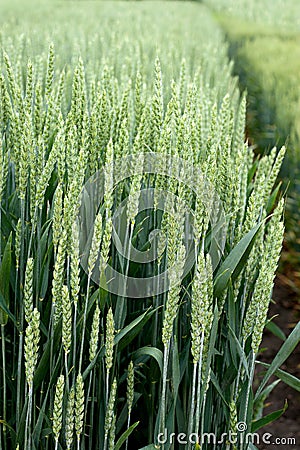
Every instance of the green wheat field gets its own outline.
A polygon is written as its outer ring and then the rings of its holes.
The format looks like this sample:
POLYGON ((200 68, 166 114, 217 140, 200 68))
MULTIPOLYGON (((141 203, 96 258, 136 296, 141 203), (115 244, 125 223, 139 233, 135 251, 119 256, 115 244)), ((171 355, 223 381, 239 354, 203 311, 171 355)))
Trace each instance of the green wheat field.
POLYGON ((0 24, 0 203, 0 313, 1 337, 0 400, 0 449, 38 450, 217 449, 236 450, 257 449, 247 438, 247 433, 255 432, 282 414, 286 407, 264 418, 262 406, 276 382, 268 383, 273 374, 299 390, 299 380, 278 369, 300 339, 298 326, 290 335, 254 391, 253 380, 283 238, 284 201, 276 180, 285 154, 284 147, 257 158, 245 139, 246 96, 238 90, 223 35, 204 5, 186 2, 26 2, 20 4, 5 0, 1 5, 0 24), (201 442, 202 435, 228 433, 222 443, 201 442), (170 437, 172 433, 189 435, 185 443, 170 437), (237 432, 236 441, 229 437, 237 432))

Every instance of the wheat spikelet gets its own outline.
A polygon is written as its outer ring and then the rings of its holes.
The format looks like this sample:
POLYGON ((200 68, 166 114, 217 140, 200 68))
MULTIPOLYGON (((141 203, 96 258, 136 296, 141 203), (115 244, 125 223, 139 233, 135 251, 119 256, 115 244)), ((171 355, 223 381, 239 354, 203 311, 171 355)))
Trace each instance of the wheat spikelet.
POLYGON ((33 310, 33 273, 34 263, 33 258, 29 258, 27 261, 26 269, 25 274, 24 295, 23 299, 24 303, 24 308, 25 318, 28 324, 31 322, 33 310))

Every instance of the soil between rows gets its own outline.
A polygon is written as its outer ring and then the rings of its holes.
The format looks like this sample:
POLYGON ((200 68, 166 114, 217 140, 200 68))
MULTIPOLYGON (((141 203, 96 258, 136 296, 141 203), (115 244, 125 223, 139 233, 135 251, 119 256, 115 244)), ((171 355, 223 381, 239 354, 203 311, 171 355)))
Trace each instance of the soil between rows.
MULTIPOLYGON (((292 437, 296 439, 296 445, 280 444, 273 444, 267 445, 262 443, 256 446, 261 450, 269 450, 273 448, 277 450, 300 450, 300 393, 291 388, 281 381, 272 392, 267 400, 266 407, 264 411, 264 415, 283 408, 286 399, 288 403, 288 408, 281 418, 261 429, 259 434, 268 433, 272 434, 270 441, 274 441, 276 437, 281 438, 285 438, 292 437)), ((300 311, 300 304, 299 297, 277 278, 273 294, 274 303, 271 303, 269 314, 269 319, 275 315, 274 321, 286 335, 289 335, 295 325, 299 321, 300 311)), ((263 340, 261 348, 263 350, 258 359, 267 363, 271 363, 275 357, 282 344, 281 340, 273 335, 270 331, 266 330, 264 334, 263 340)), ((292 354, 281 367, 285 371, 299 378, 300 378, 300 345, 298 345, 292 354)))

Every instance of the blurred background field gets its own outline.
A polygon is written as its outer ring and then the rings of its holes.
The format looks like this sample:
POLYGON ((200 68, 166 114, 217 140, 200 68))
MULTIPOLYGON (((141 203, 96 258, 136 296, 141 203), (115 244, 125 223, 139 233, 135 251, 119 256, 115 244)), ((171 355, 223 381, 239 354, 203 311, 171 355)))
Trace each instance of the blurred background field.
POLYGON ((211 8, 216 19, 223 29, 228 40, 230 57, 234 60, 234 73, 238 75, 241 88, 247 90, 248 95, 247 112, 247 132, 249 140, 256 148, 257 152, 268 152, 273 146, 286 144, 288 149, 281 175, 283 183, 282 189, 287 192, 286 215, 286 227, 285 250, 281 260, 281 265, 285 281, 298 293, 300 285, 299 265, 300 257, 300 136, 300 3, 296 0, 276 0, 271 2, 267 0, 254 0, 248 1, 242 0, 230 1, 216 0, 212 2, 206 2, 211 8))
MULTIPOLYGON (((300 3, 296 0, 215 0, 205 2, 211 9, 215 18, 225 33, 228 41, 230 58, 234 61, 234 73, 238 76, 241 89, 247 91, 247 137, 258 153, 266 153, 274 146, 286 143, 288 150, 280 176, 283 190, 287 193, 285 218, 286 224, 286 231, 283 251, 280 262, 280 271, 273 297, 275 301, 270 309, 269 316, 278 315, 274 322, 286 333, 299 321, 300 267, 300 3)), ((290 406, 285 416, 273 426, 266 427, 263 431, 279 435, 288 430, 300 440, 297 422, 299 417, 299 395, 283 386, 270 395, 269 410, 280 403, 283 398, 287 398, 290 406)), ((262 355, 262 360, 269 361, 275 357, 281 341, 266 330, 263 345, 265 349, 262 355)), ((299 376, 299 347, 286 363, 285 368, 289 368, 290 373, 299 376)), ((279 444, 278 448, 283 450, 287 447, 279 444)))

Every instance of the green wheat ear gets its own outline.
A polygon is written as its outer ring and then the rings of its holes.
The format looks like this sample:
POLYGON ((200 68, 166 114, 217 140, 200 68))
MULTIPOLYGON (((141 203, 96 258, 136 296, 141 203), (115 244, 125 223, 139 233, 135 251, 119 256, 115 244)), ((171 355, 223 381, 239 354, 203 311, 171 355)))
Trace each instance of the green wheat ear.
POLYGON ((74 429, 74 420, 75 416, 74 412, 75 398, 75 390, 73 385, 69 393, 66 412, 65 427, 65 434, 66 448, 69 450, 71 449, 73 441, 74 429))
POLYGON ((24 306, 25 318, 28 324, 30 323, 32 319, 33 309, 33 274, 34 262, 33 258, 29 258, 27 262, 25 274, 24 296, 24 306))
POLYGON ((90 340, 89 347, 89 360, 92 361, 95 359, 97 352, 98 348, 99 334, 100 328, 99 330, 100 324, 100 310, 98 304, 97 304, 94 312, 92 324, 90 340))
POLYGON ((128 414, 130 414, 132 408, 134 396, 134 366, 132 360, 129 364, 128 368, 127 379, 127 389, 126 394, 127 400, 128 414))
POLYGON ((35 307, 32 313, 31 320, 26 329, 25 334, 25 343, 24 347, 25 361, 25 368, 26 378, 29 385, 32 385, 35 368, 38 360, 39 347, 40 337, 40 313, 35 307))
POLYGON ((70 350, 71 346, 72 336, 72 306, 70 298, 70 294, 67 286, 63 285, 61 294, 62 302, 62 342, 65 353, 68 354, 70 350))
POLYGON ((116 392, 117 388, 116 379, 114 379, 112 385, 108 403, 107 406, 105 418, 104 433, 105 431, 105 439, 107 439, 109 432, 110 431, 113 424, 114 416, 114 409, 116 397, 116 392))
POLYGON ((60 434, 61 428, 62 430, 63 407, 64 386, 65 384, 64 377, 62 374, 58 379, 56 386, 54 401, 53 412, 52 427, 56 443, 57 442, 58 442, 60 434))
POLYGON ((84 402, 85 398, 84 389, 84 385, 82 375, 78 374, 76 381, 75 396, 75 429, 78 441, 79 439, 80 441, 80 437, 83 431, 84 421, 84 402))
POLYGON ((114 341, 115 329, 113 313, 111 308, 110 307, 107 314, 106 325, 106 330, 105 349, 105 353, 106 369, 108 373, 112 367, 113 361, 113 353, 114 341))

